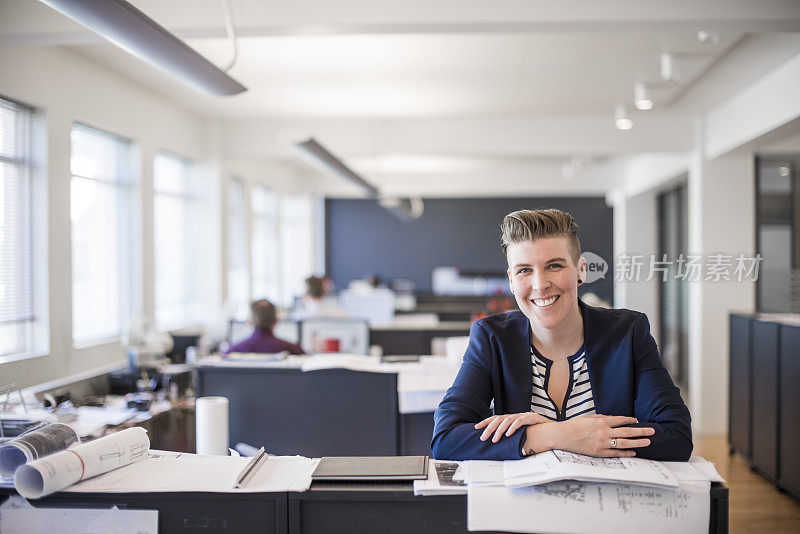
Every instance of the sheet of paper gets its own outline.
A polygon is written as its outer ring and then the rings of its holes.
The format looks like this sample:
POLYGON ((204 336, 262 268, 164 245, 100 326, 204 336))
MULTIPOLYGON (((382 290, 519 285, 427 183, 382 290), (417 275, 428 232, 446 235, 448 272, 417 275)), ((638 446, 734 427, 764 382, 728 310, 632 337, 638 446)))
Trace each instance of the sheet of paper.
POLYGON ((455 479, 454 476, 461 464, 458 462, 453 462, 429 459, 428 478, 424 480, 415 480, 413 484, 415 495, 442 495, 467 494, 467 486, 465 481, 455 479))
POLYGON ((71 448, 34 461, 18 468, 15 475, 15 487, 20 494, 27 498, 39 498, 63 489, 78 482, 139 461, 147 457, 149 446, 149 440, 144 429, 138 427, 127 429, 85 444, 77 445, 71 448))
POLYGON ((464 470, 464 478, 468 484, 495 484, 504 485, 504 461, 498 461, 474 460, 466 462, 466 467, 464 470))
POLYGON ((708 493, 701 494, 668 488, 572 481, 565 481, 521 488, 509 488, 501 486, 470 485, 468 491, 468 529, 535 533, 564 534, 568 533, 619 534, 625 532, 646 532, 650 534, 704 534, 708 532, 710 508, 708 493))
POLYGON ((714 464, 697 455, 690 458, 689 462, 695 470, 705 476, 711 481, 724 483, 725 481, 719 474, 716 469, 714 464))
POLYGON ((638 458, 598 458, 560 450, 552 450, 521 460, 504 462, 505 485, 509 487, 521 487, 568 479, 573 480, 619 482, 672 487, 678 487, 678 482, 674 475, 660 462, 638 458))
POLYGON ((79 532, 83 534, 158 534, 158 510, 120 510, 115 507, 110 509, 60 508, 34 508, 22 498, 18 496, 11 496, 0 508, 0 522, 3 534, 51 534, 55 532, 79 532))
POLYGON ((311 476, 319 460, 300 457, 270 456, 244 488, 233 488, 238 476, 252 458, 245 457, 209 456, 158 451, 144 460, 92 479, 84 481, 67 489, 71 492, 100 492, 123 493, 195 491, 202 492, 227 492, 244 493, 294 491, 306 491, 311 485, 311 476))

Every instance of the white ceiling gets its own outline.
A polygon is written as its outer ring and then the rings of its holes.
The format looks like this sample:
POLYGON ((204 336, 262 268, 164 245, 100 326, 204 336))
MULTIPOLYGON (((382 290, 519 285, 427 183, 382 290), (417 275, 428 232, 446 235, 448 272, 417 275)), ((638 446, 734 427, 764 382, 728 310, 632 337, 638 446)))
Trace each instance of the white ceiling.
MULTIPOLYGON (((449 180, 484 182, 486 176, 504 176, 511 183, 523 176, 549 176, 572 161, 581 161, 575 176, 554 176, 567 190, 604 192, 610 184, 580 178, 583 169, 599 162, 643 152, 680 151, 690 148, 691 118, 700 105, 716 102, 756 79, 771 63, 800 52, 800 33, 800 2, 785 0, 621 0, 503 1, 467 0, 407 1, 341 0, 336 2, 232 0, 234 19, 240 36, 238 60, 230 74, 250 89, 242 95, 223 98, 203 96, 119 50, 48 7, 34 0, 0 0, 0 45, 60 45, 158 93, 193 112, 222 120, 227 135, 226 152, 238 158, 292 160, 280 140, 293 136, 314 135, 366 176, 371 172, 387 188, 404 189, 393 182, 412 183, 425 194, 426 182, 415 177, 442 175, 436 188, 447 190, 449 180), (634 113, 635 129, 622 133, 613 128, 612 115, 615 104, 633 105, 633 84, 647 81, 656 99, 656 110, 634 113), (659 81, 659 55, 664 52, 676 54, 679 76, 676 82, 659 81), (712 45, 698 42, 698 30, 716 31, 720 39, 712 45), (780 32, 780 43, 763 44, 780 32)), ((222 0, 135 0, 131 2, 219 66, 231 60, 231 45, 225 37, 222 0)))

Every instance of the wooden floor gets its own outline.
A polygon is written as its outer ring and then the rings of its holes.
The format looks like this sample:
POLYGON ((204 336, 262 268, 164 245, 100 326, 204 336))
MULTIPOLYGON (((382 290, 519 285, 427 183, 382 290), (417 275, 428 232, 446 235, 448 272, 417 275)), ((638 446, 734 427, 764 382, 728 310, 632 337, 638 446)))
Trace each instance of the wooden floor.
POLYGON ((750 471, 749 464, 739 454, 729 455, 727 442, 724 436, 695 438, 695 448, 693 453, 715 463, 717 470, 726 481, 730 491, 730 506, 729 510, 730 532, 734 534, 749 533, 787 533, 796 534, 800 533, 800 502, 787 494, 780 493, 774 486, 761 476, 750 471))

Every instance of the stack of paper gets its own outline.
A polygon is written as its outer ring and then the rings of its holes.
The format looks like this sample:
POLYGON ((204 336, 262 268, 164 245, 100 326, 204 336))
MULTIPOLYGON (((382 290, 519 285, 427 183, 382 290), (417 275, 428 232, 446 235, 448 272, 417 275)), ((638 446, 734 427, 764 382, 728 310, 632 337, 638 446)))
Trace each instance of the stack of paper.
POLYGON ((198 455, 165 451, 151 451, 148 458, 117 470, 70 487, 67 492, 99 492, 122 493, 157 492, 234 492, 243 493, 266 492, 306 491, 311 485, 311 475, 319 460, 295 456, 269 456, 245 487, 234 488, 238 476, 251 459, 244 457, 198 455))
POLYGON ((659 462, 633 458, 619 459, 590 457, 563 451, 549 451, 530 458, 514 461, 478 461, 450 462, 431 460, 428 480, 414 482, 414 490, 416 495, 468 494, 468 530, 498 530, 514 532, 591 533, 638 531, 671 534, 675 532, 707 532, 710 512, 709 492, 711 481, 722 481, 711 463, 696 457, 689 462, 659 462))

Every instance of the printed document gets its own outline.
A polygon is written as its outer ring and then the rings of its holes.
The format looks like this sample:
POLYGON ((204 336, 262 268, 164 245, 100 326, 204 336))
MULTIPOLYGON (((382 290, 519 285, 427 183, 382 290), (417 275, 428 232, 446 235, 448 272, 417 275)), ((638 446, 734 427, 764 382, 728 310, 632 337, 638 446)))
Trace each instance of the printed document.
POLYGON ((600 458, 559 450, 552 450, 521 460, 504 462, 504 478, 506 487, 517 487, 528 486, 563 480, 575 480, 601 482, 624 482, 645 485, 678 487, 678 481, 671 471, 660 462, 638 458, 600 458))
POLYGON ((533 533, 565 534, 570 533, 617 534, 628 532, 655 534, 704 534, 708 532, 710 508, 709 493, 698 493, 672 488, 574 481, 563 481, 521 488, 510 488, 502 486, 470 485, 468 489, 468 529, 533 533))

